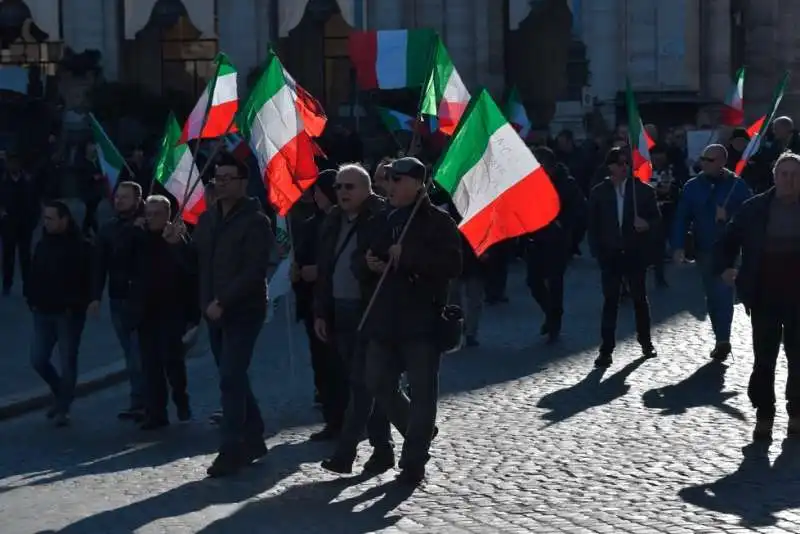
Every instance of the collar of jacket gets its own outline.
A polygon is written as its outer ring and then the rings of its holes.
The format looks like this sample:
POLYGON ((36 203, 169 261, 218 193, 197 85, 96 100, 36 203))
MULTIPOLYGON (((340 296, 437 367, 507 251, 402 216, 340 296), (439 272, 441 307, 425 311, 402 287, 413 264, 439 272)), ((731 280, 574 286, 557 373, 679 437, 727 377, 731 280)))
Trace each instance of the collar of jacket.
MULTIPOLYGON (((373 215, 381 211, 384 206, 386 201, 381 197, 375 193, 371 193, 364 201, 361 206, 358 217, 360 217, 364 214, 373 215)), ((328 216, 340 217, 343 213, 343 210, 338 205, 333 207, 327 215, 328 216)))
POLYGON ((221 201, 217 201, 216 208, 214 211, 216 218, 219 222, 224 222, 228 221, 242 213, 248 211, 258 211, 260 207, 257 199, 247 197, 243 197, 236 202, 231 208, 227 215, 223 215, 222 206, 221 201))

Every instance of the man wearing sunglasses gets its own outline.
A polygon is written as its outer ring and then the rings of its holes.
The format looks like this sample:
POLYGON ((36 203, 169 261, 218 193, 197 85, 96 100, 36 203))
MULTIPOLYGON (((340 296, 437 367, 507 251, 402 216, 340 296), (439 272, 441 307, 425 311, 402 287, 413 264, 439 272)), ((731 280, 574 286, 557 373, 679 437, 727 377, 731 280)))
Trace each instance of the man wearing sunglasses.
POLYGON ((710 354, 711 358, 720 362, 725 361, 731 352, 730 336, 733 317, 734 293, 733 288, 723 283, 715 273, 712 264, 716 244, 722 234, 726 224, 739 210, 744 202, 752 195, 748 185, 731 171, 725 168, 729 156, 723 145, 714 144, 706 147, 700 158, 702 173, 686 183, 676 210, 672 238, 672 247, 674 251, 674 261, 679 264, 685 261, 685 239, 690 223, 693 231, 696 261, 701 273, 707 309, 716 343, 710 354))
POLYGON ((652 253, 652 247, 660 221, 660 217, 654 189, 631 175, 629 149, 613 148, 606 154, 605 163, 609 170, 609 177, 592 189, 589 202, 589 221, 588 240, 592 256, 597 259, 600 267, 602 288, 604 299, 601 323, 601 342, 600 353, 595 362, 595 367, 606 368, 612 364, 612 355, 615 348, 617 317, 623 281, 627 280, 634 309, 637 337, 646 358, 652 358, 657 356, 651 337, 651 320, 645 281, 646 272, 652 253))
POLYGON ((446 305, 450 282, 460 276, 462 269, 461 236, 455 223, 449 215, 432 204, 426 192, 426 167, 419 159, 404 156, 388 166, 388 200, 392 209, 383 216, 376 218, 370 230, 370 239, 362 257, 369 274, 363 280, 375 282, 385 273, 383 284, 378 289, 362 333, 367 337, 366 374, 368 386, 394 426, 404 430, 405 439, 400 461, 401 472, 399 479, 403 484, 418 485, 424 479, 430 444, 434 436, 438 397, 438 377, 441 353, 437 337, 441 323, 442 308, 446 305), (405 370, 413 394, 411 401, 398 387, 399 376, 405 370))

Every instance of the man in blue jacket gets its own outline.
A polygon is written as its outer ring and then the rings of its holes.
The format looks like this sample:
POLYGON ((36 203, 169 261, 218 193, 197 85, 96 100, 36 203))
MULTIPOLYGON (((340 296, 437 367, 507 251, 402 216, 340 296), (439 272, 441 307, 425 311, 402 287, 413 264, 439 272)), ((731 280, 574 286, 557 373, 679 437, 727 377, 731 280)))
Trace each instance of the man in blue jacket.
POLYGON ((715 244, 726 224, 752 194, 744 180, 725 168, 728 155, 723 145, 714 144, 706 147, 700 159, 702 168, 701 174, 687 182, 677 208, 673 230, 672 243, 676 263, 685 262, 685 238, 690 224, 693 232, 696 251, 696 259, 701 272, 708 313, 711 322, 716 344, 710 355, 715 360, 722 362, 731 354, 730 336, 733 317, 734 291, 730 286, 726 285, 713 273, 712 260, 715 244))

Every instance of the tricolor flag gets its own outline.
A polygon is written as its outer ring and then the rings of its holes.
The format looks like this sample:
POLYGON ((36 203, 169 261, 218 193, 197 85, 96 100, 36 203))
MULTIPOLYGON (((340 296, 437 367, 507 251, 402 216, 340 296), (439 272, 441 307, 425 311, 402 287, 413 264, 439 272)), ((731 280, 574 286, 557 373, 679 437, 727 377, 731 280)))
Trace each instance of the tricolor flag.
POLYGON ((186 122, 178 143, 183 144, 191 140, 198 139, 216 138, 236 130, 236 125, 231 123, 238 110, 238 95, 237 72, 225 54, 220 53, 215 60, 217 67, 215 75, 210 81, 194 107, 186 122))
POLYGON ((260 172, 267 186, 270 201, 281 215, 285 215, 291 207, 315 181, 318 171, 314 158, 318 150, 312 137, 322 132, 327 120, 318 103, 290 77, 275 54, 271 52, 266 67, 239 114, 239 126, 258 162, 260 172))
POLYGON ((439 128, 445 134, 452 135, 470 100, 470 94, 453 64, 449 54, 441 40, 437 36, 431 64, 431 70, 422 89, 423 93, 420 112, 427 115, 437 117, 439 128))
POLYGON ((196 224, 199 216, 205 209, 204 192, 202 184, 194 184, 200 180, 200 173, 195 164, 194 157, 186 144, 178 144, 181 134, 181 129, 174 115, 170 113, 166 124, 158 158, 154 170, 155 179, 178 201, 179 209, 183 206, 182 213, 183 220, 191 224, 196 224), (183 203, 192 186, 194 188, 184 208, 183 203))
POLYGON ((246 140, 244 138, 240 133, 227 134, 224 138, 225 146, 226 151, 235 157, 238 161, 246 162, 251 152, 246 140))
POLYGON ((741 175, 748 161, 753 155, 757 153, 779 107, 783 97, 790 75, 789 71, 786 71, 782 79, 776 88, 773 97, 770 109, 767 115, 763 116, 748 128, 748 132, 751 136, 750 140, 735 168, 735 173, 741 175))
POLYGON ((434 181, 450 194, 456 209, 463 218, 459 227, 477 254, 481 255, 494 243, 536 231, 553 221, 560 209, 559 198, 550 178, 487 92, 483 90, 471 101, 434 172, 434 181))
POLYGON ((100 166, 107 183, 108 193, 110 195, 114 193, 120 174, 125 166, 125 160, 108 136, 103 128, 92 113, 88 113, 91 125, 94 141, 96 145, 100 166))
POLYGON ((650 149, 655 144, 645 130, 639 114, 634 95, 629 80, 626 80, 626 103, 629 127, 629 142, 632 155, 632 171, 634 176, 645 183, 649 183, 652 176, 652 166, 650 154, 650 149))
POLYGON ((505 108, 505 115, 513 126, 524 140, 529 136, 531 128, 531 124, 528 118, 526 110, 522 102, 516 87, 512 87, 505 108))
POLYGON ((435 34, 431 29, 414 29, 412 30, 390 30, 355 32, 351 33, 348 42, 348 53, 355 68, 358 82, 363 90, 378 89, 396 89, 420 87, 427 78, 429 65, 425 60, 432 54, 435 34))
POLYGON ((735 127, 741 125, 744 120, 743 95, 745 72, 745 67, 741 67, 737 72, 734 81, 724 105, 724 107, 721 112, 721 122, 726 125, 735 127))
POLYGON ((417 122, 416 118, 388 108, 378 107, 378 112, 382 121, 388 130, 392 132, 401 131, 413 131, 417 122))

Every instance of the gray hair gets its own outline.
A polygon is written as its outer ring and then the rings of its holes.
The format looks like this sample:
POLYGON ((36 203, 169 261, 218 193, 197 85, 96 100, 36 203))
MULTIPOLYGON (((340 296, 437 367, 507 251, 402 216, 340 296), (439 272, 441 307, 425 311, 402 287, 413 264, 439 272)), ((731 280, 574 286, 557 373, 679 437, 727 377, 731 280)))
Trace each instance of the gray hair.
POLYGON ((160 205, 165 208, 168 214, 171 214, 171 202, 167 197, 162 195, 155 194, 153 195, 149 195, 146 200, 146 204, 151 204, 160 205))
POLYGON ((372 189, 372 180, 366 169, 360 163, 347 163, 340 166, 337 171, 337 179, 346 174, 351 174, 357 177, 361 184, 363 186, 370 190, 372 189))
POLYGON ((790 161, 800 165, 800 155, 790 151, 785 151, 778 157, 772 169, 773 175, 776 173, 779 166, 784 163, 790 161))
POLYGON ((711 151, 718 152, 723 155, 723 159, 728 159, 728 152, 726 147, 720 144, 711 144, 706 147, 703 152, 706 153, 711 151))

